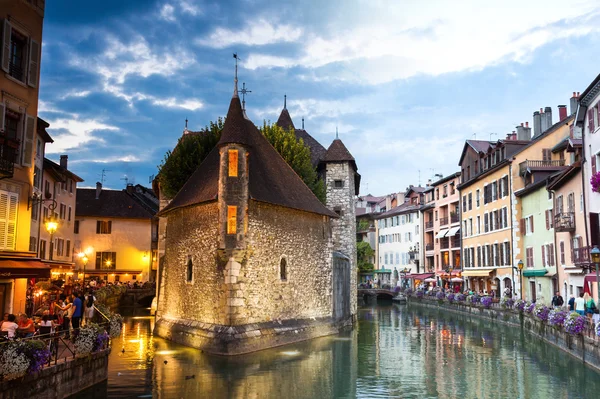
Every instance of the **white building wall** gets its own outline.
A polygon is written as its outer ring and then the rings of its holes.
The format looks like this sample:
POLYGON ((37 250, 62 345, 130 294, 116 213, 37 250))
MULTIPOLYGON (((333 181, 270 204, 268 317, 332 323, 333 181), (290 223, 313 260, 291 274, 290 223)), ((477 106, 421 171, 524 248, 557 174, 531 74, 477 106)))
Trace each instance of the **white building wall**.
POLYGON ((420 247, 421 237, 421 225, 419 212, 416 210, 409 213, 388 217, 377 220, 378 226, 378 243, 379 247, 378 256, 378 269, 382 268, 394 270, 395 267, 398 271, 407 268, 412 273, 416 273, 416 266, 414 262, 410 261, 409 254, 411 248, 420 247))

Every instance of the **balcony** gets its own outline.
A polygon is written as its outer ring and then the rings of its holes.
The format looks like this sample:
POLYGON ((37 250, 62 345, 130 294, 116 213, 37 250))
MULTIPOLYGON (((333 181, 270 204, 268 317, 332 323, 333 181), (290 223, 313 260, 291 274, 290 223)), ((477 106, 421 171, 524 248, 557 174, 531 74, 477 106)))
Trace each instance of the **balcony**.
POLYGON ((434 249, 434 245, 433 243, 429 243, 425 245, 426 252, 427 251, 433 251, 434 249))
POLYGON ((425 230, 433 229, 433 221, 427 221, 429 222, 425 222, 425 230))
POLYGON ((448 238, 441 238, 440 241, 440 248, 443 249, 448 249, 450 244, 448 238))
POLYGON ((564 213, 559 213, 555 215, 554 220, 554 228, 556 232, 575 232, 575 212, 562 212, 564 213))
POLYGON ((527 170, 532 169, 542 170, 545 169, 555 169, 565 165, 565 159, 561 160, 527 160, 519 164, 519 173, 521 176, 524 175, 527 170))
POLYGON ((13 140, 8 139, 0 135, 0 179, 8 178, 12 178, 14 173, 14 165, 18 146, 18 142, 13 140))
POLYGON ((450 219, 451 223, 456 223, 460 221, 459 216, 456 212, 455 214, 451 214, 450 219))
POLYGON ((460 248, 461 244, 461 237, 459 236, 453 236, 451 240, 451 248, 460 248))
POLYGON ((440 226, 444 226, 449 224, 449 218, 447 217, 443 217, 439 219, 440 221, 440 226))
POLYGON ((580 248, 573 248, 572 251, 572 255, 573 263, 578 266, 590 264, 590 252, 591 248, 589 247, 582 247, 580 248))

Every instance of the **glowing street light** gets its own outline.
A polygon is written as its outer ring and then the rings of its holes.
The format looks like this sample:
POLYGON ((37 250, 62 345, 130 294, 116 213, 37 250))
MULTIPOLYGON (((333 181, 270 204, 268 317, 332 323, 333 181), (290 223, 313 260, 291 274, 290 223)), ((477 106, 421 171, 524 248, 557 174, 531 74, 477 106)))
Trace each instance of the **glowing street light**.
POLYGON ((85 280, 86 266, 89 259, 88 258, 85 252, 80 252, 78 255, 81 260, 82 260, 83 264, 83 274, 82 285, 82 289, 85 290, 85 280))
POLYGON ((55 216, 51 216, 47 218, 45 222, 45 226, 47 231, 50 235, 50 260, 53 260, 54 245, 53 240, 53 236, 55 232, 56 232, 58 227, 58 223, 54 217, 55 216))

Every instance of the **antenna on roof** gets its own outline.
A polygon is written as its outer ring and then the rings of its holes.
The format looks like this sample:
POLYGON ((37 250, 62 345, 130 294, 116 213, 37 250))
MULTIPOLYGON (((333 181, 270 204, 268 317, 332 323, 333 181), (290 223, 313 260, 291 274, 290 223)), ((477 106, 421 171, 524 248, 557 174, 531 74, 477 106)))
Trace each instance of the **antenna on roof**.
POLYGON ((237 54, 238 53, 233 53, 233 58, 235 58, 235 71, 234 84, 234 88, 233 97, 236 98, 238 97, 238 84, 237 86, 238 80, 238 76, 237 78, 238 72, 238 60, 240 59, 237 54))
POLYGON ((282 108, 287 109, 286 106, 287 95, 285 93, 284 96, 284 107, 282 108))
POLYGON ((238 92, 242 94, 242 109, 245 113, 245 96, 247 93, 251 93, 252 91, 246 89, 245 84, 245 82, 244 81, 242 88, 243 89, 238 92))
POLYGON ((304 130, 304 117, 302 117, 302 130, 304 130))
POLYGON ((491 135, 496 135, 497 137, 497 133, 490 133, 490 140, 488 141, 492 141, 491 137, 493 136, 491 135))
POLYGON ((110 171, 111 170, 103 169, 102 168, 101 177, 101 183, 103 186, 106 178, 106 172, 110 171))
POLYGON ((187 131, 188 125, 188 120, 186 116, 185 123, 185 128, 187 131))

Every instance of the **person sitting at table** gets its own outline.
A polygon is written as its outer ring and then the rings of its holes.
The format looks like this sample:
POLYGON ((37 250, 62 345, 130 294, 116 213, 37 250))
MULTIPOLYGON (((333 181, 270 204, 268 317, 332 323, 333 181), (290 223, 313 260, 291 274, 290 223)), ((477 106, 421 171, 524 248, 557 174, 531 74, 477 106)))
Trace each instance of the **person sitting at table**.
POLYGON ((35 331, 35 325, 32 319, 28 318, 26 314, 22 313, 21 315, 20 313, 20 319, 18 323, 18 330, 20 334, 24 337, 30 337, 34 335, 35 331))
POLYGON ((3 320, 1 321, 0 322, 0 330, 1 332, 2 325, 3 323, 8 321, 8 319, 9 313, 5 313, 4 316, 3 320))
POLYGON ((7 318, 7 321, 3 321, 1 328, 1 331, 6 332, 8 332, 8 338, 14 338, 19 326, 16 322, 15 324, 16 316, 13 314, 9 314, 7 318))

